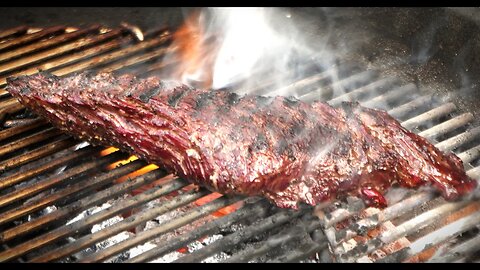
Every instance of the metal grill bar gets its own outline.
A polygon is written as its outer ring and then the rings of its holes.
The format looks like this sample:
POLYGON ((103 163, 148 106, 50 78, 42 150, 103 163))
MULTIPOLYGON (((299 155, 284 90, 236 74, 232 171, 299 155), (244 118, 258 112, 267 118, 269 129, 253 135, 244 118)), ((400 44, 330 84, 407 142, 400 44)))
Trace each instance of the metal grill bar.
POLYGON ((14 174, 0 178, 0 190, 5 188, 19 183, 28 179, 39 175, 40 174, 57 168, 68 163, 73 160, 80 160, 83 156, 94 154, 98 150, 93 148, 85 148, 60 158, 52 160, 52 161, 45 164, 41 164, 35 167, 29 169, 25 171, 21 170, 14 174))
POLYGON ((279 212, 267 218, 261 220, 254 223, 244 230, 236 232, 226 236, 203 248, 194 252, 184 256, 176 261, 178 263, 200 262, 200 261, 226 249, 234 246, 256 235, 266 231, 274 227, 288 222, 297 217, 306 213, 306 209, 296 210, 298 211, 284 210, 279 210, 279 212))
POLYGON ((19 26, 17 27, 1 31, 0 34, 0 39, 4 40, 9 37, 15 35, 26 33, 29 28, 30 27, 24 26, 19 26))
POLYGON ((62 131, 59 130, 55 128, 49 128, 44 130, 43 130, 34 134, 23 138, 8 144, 4 145, 0 147, 0 156, 7 154, 28 146, 45 140, 62 134, 62 131))
POLYGON ((22 36, 18 38, 14 39, 1 43, 0 44, 0 50, 4 50, 14 46, 18 46, 23 44, 24 43, 30 42, 46 37, 46 36, 54 34, 65 31, 65 27, 61 26, 52 26, 54 27, 47 28, 32 34, 22 36))
MULTIPOLYGON (((452 262, 456 260, 458 260, 464 257, 466 257, 480 249, 480 235, 478 235, 454 247, 448 251, 448 253, 443 254, 439 257, 435 257, 430 261, 435 263, 448 262, 452 262)), ((480 221, 477 221, 477 224, 480 223, 480 221)))
POLYGON ((466 113, 461 115, 444 122, 431 128, 426 130, 419 133, 419 135, 424 137, 428 139, 432 139, 438 137, 454 130, 462 127, 466 125, 474 120, 473 114, 469 113, 466 113))
POLYGON ((9 99, 5 99, 0 102, 0 106, 3 108, 13 105, 19 102, 15 99, 17 98, 7 98, 9 99))
MULTIPOLYGON (((336 232, 334 228, 327 228, 325 233, 329 236, 329 239, 333 239, 333 245, 336 246, 343 242, 347 241, 359 234, 364 234, 371 229, 386 221, 394 219, 423 204, 435 198, 435 194, 430 192, 426 192, 422 193, 417 193, 406 199, 401 200, 401 203, 394 204, 376 213, 373 213, 344 229, 336 232)), ((340 250, 336 251, 340 253, 340 250)))
POLYGON ((25 125, 29 123, 33 120, 35 119, 31 118, 23 118, 21 119, 7 119, 4 121, 3 128, 8 129, 14 127, 25 125))
POLYGON ((450 138, 436 145, 439 149, 445 152, 452 151, 456 147, 459 145, 465 144, 470 142, 476 138, 480 137, 480 127, 476 127, 456 136, 450 138))
POLYGON ((31 130, 46 124, 46 120, 39 118, 35 119, 33 119, 28 121, 21 125, 10 128, 0 131, 0 141, 4 140, 15 135, 17 135, 23 132, 31 130))
POLYGON ((105 55, 98 56, 74 65, 59 69, 53 72, 52 73, 58 76, 61 76, 77 71, 98 66, 98 65, 112 61, 117 59, 140 51, 149 48, 163 44, 167 42, 171 37, 168 31, 161 35, 157 38, 142 42, 135 45, 131 46, 109 53, 105 55))
POLYGON ((427 247, 436 245, 457 236, 462 233, 473 228, 480 223, 480 212, 476 212, 469 216, 462 218, 443 227, 431 233, 426 235, 421 238, 416 240, 408 247, 399 251, 389 255, 381 260, 381 262, 395 262, 402 261, 407 258, 411 257, 422 251, 427 247))
POLYGON ((187 212, 173 220, 165 223, 160 226, 147 231, 143 231, 128 239, 101 251, 84 258, 78 261, 82 263, 94 262, 98 262, 109 258, 118 253, 126 250, 154 238, 159 235, 180 227, 209 214, 219 209, 227 206, 240 200, 238 197, 228 197, 224 196, 220 198, 199 207, 193 209, 187 212))
POLYGON ((174 241, 166 243, 132 258, 126 261, 128 263, 145 262, 159 257, 180 248, 197 239, 205 235, 217 234, 220 231, 229 227, 233 224, 243 219, 255 217, 263 217, 266 213, 267 208, 269 204, 264 200, 256 199, 258 200, 252 200, 243 207, 229 215, 216 219, 197 229, 184 235, 182 235, 174 241))
MULTIPOLYGON (((84 219, 56 229, 17 246, 13 249, 10 249, 0 253, 0 261, 7 261, 23 255, 28 252, 36 249, 44 245, 65 237, 70 236, 86 228, 87 227, 102 221, 141 204, 146 201, 140 200, 155 191, 156 191, 155 195, 159 196, 177 189, 185 185, 179 181, 175 181, 159 189, 152 189, 145 194, 141 194, 136 197, 122 201, 122 202, 104 211, 99 212, 84 219)), ((141 177, 149 178, 152 182, 165 175, 165 173, 161 170, 155 170, 141 177)), ((5 238, 0 238, 0 240, 4 240, 5 238)))
POLYGON ((458 155, 459 157, 463 162, 468 164, 480 156, 480 145, 461 153, 458 155))
POLYGON ((389 91, 385 94, 380 95, 369 100, 364 102, 360 102, 361 105, 368 107, 383 109, 388 109, 389 106, 386 103, 390 101, 397 100, 399 100, 417 90, 416 86, 412 83, 411 83, 389 91))
MULTIPOLYGON (((87 196, 56 211, 38 218, 27 223, 21 224, 13 228, 0 233, 0 242, 4 241, 5 242, 9 241, 19 236, 39 229, 56 221, 64 219, 80 212, 94 205, 103 203, 116 196, 133 190, 157 180, 156 176, 161 174, 155 173, 146 174, 135 178, 133 180, 124 182, 113 186, 102 191, 102 192, 87 196)), ((98 181, 105 181, 117 178, 122 175, 121 173, 126 169, 133 165, 128 164, 113 170, 105 174, 98 176, 98 181), (124 166, 129 166, 125 168, 124 166)))
POLYGON ((452 103, 446 103, 429 111, 412 118, 406 121, 402 122, 402 126, 403 126, 408 129, 412 129, 417 127, 421 125, 426 122, 431 121, 448 114, 451 113, 456 110, 456 106, 452 103))
POLYGON ((409 234, 410 233, 433 223, 448 214, 458 210, 466 206, 469 202, 456 202, 454 203, 450 203, 444 204, 434 209, 419 215, 412 219, 390 230, 386 231, 370 241, 364 244, 359 244, 351 250, 347 251, 339 256, 348 262, 352 262, 359 257, 358 255, 366 254, 370 253, 379 248, 409 234))
POLYGON ((17 102, 17 103, 11 105, 3 108, 0 111, 0 122, 2 125, 5 119, 8 114, 14 114, 25 108, 22 105, 17 102))
MULTIPOLYGON (((294 227, 282 231, 270 237, 259 246, 251 246, 239 252, 227 259, 222 262, 225 263, 229 263, 233 262, 236 263, 241 262, 245 263, 251 260, 259 257, 271 251, 275 248, 294 239, 299 237, 302 234, 298 232, 298 227, 294 227)), ((310 233, 320 228, 322 224, 317 220, 315 220, 309 224, 305 230, 305 233, 310 233)), ((307 256, 311 254, 312 253, 308 253, 307 256)))
MULTIPOLYGON (((55 193, 37 200, 29 202, 28 204, 24 204, 16 208, 0 214, 0 224, 3 224, 7 222, 12 221, 20 217, 31 213, 66 198, 69 196, 81 191, 84 192, 100 187, 114 180, 112 177, 96 177, 92 179, 90 177, 83 181, 74 184, 55 193)), ((122 166, 115 173, 119 175, 123 174, 124 175, 139 169, 145 165, 144 161, 137 160, 126 166, 122 166)), ((66 172, 67 176, 72 173, 66 172)))
MULTIPOLYGON (((33 67, 10 75, 10 76, 29 75, 36 74, 38 70, 51 71, 55 74, 52 70, 58 67, 97 55, 98 54, 106 52, 119 47, 128 42, 132 40, 131 36, 123 39, 115 39, 97 46, 64 56, 65 57, 56 58, 46 63, 38 65, 33 67)), ((75 67, 69 67, 64 68, 70 72, 80 71, 81 67, 76 69, 75 67)), ((6 82, 6 78, 0 78, 0 85, 4 85, 6 82)), ((5 93, 9 93, 5 91, 5 93)))
MULTIPOLYGON (((265 93, 265 95, 273 94, 278 95, 283 95, 287 94, 292 95, 299 95, 304 94, 301 90, 305 87, 311 85, 316 84, 331 77, 335 73, 339 71, 334 67, 326 70, 320 73, 318 73, 308 77, 292 83, 291 84, 281 88, 272 90, 272 91, 265 93)), ((260 88, 264 88, 272 85, 275 80, 268 80, 266 84, 260 86, 260 88)), ((249 92, 260 94, 257 89, 253 89, 249 92)))
POLYGON ((480 177, 480 166, 467 171, 467 175, 468 175, 473 178, 475 179, 479 179, 480 177))
POLYGON ((327 245, 326 241, 322 241, 322 239, 320 239, 316 241, 315 242, 311 241, 308 243, 303 245, 281 257, 268 261, 270 263, 288 263, 297 262, 306 258, 310 255, 325 249, 327 245))
POLYGON ((0 61, 5 61, 22 56, 22 55, 53 46, 53 45, 57 45, 69 40, 74 39, 95 31, 98 31, 100 27, 99 25, 95 25, 90 27, 83 30, 74 31, 69 33, 67 33, 39 42, 37 42, 27 46, 23 46, 17 49, 5 52, 0 54, 0 61))
POLYGON ((339 105, 341 102, 346 101, 356 100, 361 96, 373 90, 393 84, 396 80, 396 78, 390 77, 385 77, 387 78, 382 78, 378 80, 376 80, 364 86, 354 89, 354 90, 339 96, 328 101, 328 103, 332 105, 333 106, 339 105))
MULTIPOLYGON (((342 79, 336 80, 333 83, 326 87, 319 88, 299 97, 299 99, 305 102, 312 102, 316 100, 322 100, 325 93, 335 93, 339 88, 342 92, 346 86, 350 84, 360 84, 372 81, 374 73, 368 70, 366 71, 360 72, 348 77, 342 79)), ((331 105, 335 105, 335 100, 330 99, 331 105)))
POLYGON ((61 139, 49 144, 28 152, 24 154, 13 157, 4 161, 0 162, 0 171, 6 171, 4 170, 15 168, 37 159, 41 158, 58 151, 63 150, 76 144, 77 142, 70 138, 64 138, 66 139, 61 139))
MULTIPOLYGON (((100 159, 94 160, 80 165, 70 169, 64 172, 59 176, 55 175, 39 181, 31 185, 28 185, 6 195, 0 197, 0 207, 10 204, 16 201, 24 199, 66 181, 70 180, 74 177, 93 169, 102 167, 117 160, 128 157, 125 153, 114 153, 100 159)), ((3 222, 0 218, 0 224, 3 224, 4 220, 3 222)))
MULTIPOLYGON (((58 47, 29 56, 0 65, 0 73, 4 73, 39 61, 41 60, 45 60, 51 57, 56 56, 73 51, 77 50, 81 48, 99 43, 106 40, 120 36, 122 33, 122 31, 117 29, 118 30, 113 30, 104 34, 91 37, 82 38, 80 39, 58 47)), ((3 86, 4 81, 0 82, 3 86)))
POLYGON ((102 69, 101 72, 112 72, 135 64, 139 64, 153 59, 164 55, 168 52, 173 52, 173 50, 168 48, 161 48, 159 49, 155 49, 154 51, 142 54, 141 55, 130 58, 125 61, 120 62, 109 66, 109 67, 102 69))
POLYGON ((387 111, 390 115, 399 119, 402 119, 403 116, 408 113, 422 107, 426 104, 432 103, 433 99, 433 95, 426 95, 417 98, 413 100, 398 107, 397 107, 387 111))
POLYGON ((184 194, 176 196, 173 200, 167 202, 156 208, 132 216, 93 234, 82 237, 67 245, 47 253, 39 257, 32 259, 31 262, 46 262, 56 260, 74 253, 83 249, 91 245, 106 239, 121 232, 129 229, 163 214, 167 212, 183 206, 209 194, 209 192, 205 190, 201 191, 190 190, 184 194))

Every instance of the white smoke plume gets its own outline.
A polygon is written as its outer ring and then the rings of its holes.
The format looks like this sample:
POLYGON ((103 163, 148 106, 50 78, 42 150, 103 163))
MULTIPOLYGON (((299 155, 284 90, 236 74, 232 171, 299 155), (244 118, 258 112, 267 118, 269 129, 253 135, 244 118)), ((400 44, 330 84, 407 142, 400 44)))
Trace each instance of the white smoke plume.
MULTIPOLYGON (((181 75, 176 74, 185 83, 189 84, 193 82, 210 81, 207 85, 213 89, 234 88, 236 92, 244 93, 278 95, 289 95, 300 96, 295 90, 316 90, 307 88, 314 85, 294 85, 295 82, 334 65, 338 59, 332 49, 327 47, 329 36, 322 36, 313 43, 307 40, 305 31, 295 20, 297 15, 290 13, 289 9, 273 8, 207 8, 202 10, 199 15, 192 20, 188 17, 186 23, 195 34, 190 36, 195 38, 188 41, 182 40, 174 40, 172 46, 182 47, 186 43, 192 44, 186 50, 189 57, 183 59, 185 63, 181 75), (260 88, 267 89, 267 92, 257 92, 260 88)), ((336 81, 338 77, 334 68, 328 74, 329 80, 336 81)), ((334 91, 343 91, 341 84, 333 84, 334 91)))

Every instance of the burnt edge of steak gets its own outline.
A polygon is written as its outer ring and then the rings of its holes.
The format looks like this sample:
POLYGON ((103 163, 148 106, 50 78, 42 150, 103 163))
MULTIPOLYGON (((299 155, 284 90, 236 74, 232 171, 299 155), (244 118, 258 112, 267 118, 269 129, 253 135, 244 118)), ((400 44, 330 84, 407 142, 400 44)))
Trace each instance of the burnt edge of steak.
POLYGON ((139 79, 130 74, 118 76, 110 73, 93 74, 84 72, 61 78, 42 72, 34 75, 7 79, 7 90, 28 108, 49 121, 55 126, 80 139, 107 146, 114 146, 164 168, 180 177, 218 192, 266 197, 280 207, 297 208, 300 201, 312 205, 350 195, 360 196, 368 205, 384 207, 388 204, 382 195, 395 183, 408 188, 416 188, 427 184, 431 185, 450 201, 470 192, 477 186, 477 182, 466 175, 462 161, 452 153, 443 153, 425 139, 405 129, 393 118, 383 111, 363 107, 356 103, 345 102, 337 109, 323 102, 308 104, 293 98, 246 95, 242 96, 226 91, 213 91, 193 88, 174 81, 163 81, 157 77, 139 79))

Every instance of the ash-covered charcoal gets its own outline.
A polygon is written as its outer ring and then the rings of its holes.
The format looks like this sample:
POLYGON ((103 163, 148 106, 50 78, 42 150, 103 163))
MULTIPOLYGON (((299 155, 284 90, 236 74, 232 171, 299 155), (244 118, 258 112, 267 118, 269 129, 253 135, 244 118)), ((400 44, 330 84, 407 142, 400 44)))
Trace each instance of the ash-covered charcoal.
POLYGON ((215 254, 215 255, 210 257, 203 260, 201 261, 204 263, 215 263, 222 262, 224 260, 228 259, 230 256, 224 252, 219 252, 221 253, 215 254))
POLYGON ((142 245, 137 246, 129 250, 129 254, 130 258, 132 258, 141 254, 158 246, 151 243, 152 242, 148 242, 142 245))
MULTIPOLYGON (((187 245, 188 252, 191 253, 201 249, 202 248, 224 237, 220 234, 214 234, 216 235, 207 236, 201 240, 195 241, 187 245)), ((214 254, 215 255, 209 257, 202 260, 203 263, 215 263, 220 262, 230 257, 227 253, 223 252, 218 252, 220 253, 214 254)))
MULTIPOLYGON (((157 247, 157 245, 153 244, 152 241, 147 242, 147 243, 137 246, 133 248, 128 251, 129 259, 130 259, 148 251, 157 247)), ((165 255, 159 258, 150 261, 150 263, 167 263, 172 262, 184 255, 183 254, 179 252, 175 251, 165 255)))
POLYGON ((310 258, 308 259, 300 260, 299 263, 318 263, 318 260, 314 258, 310 258))
MULTIPOLYGON (((127 231, 125 231, 110 237, 107 239, 96 243, 92 246, 80 252, 80 257, 84 255, 81 254, 90 254, 107 248, 123 241, 134 235, 134 233, 127 231)), ((130 194, 125 194, 117 198, 111 200, 101 205, 92 207, 84 211, 66 223, 69 224, 81 220, 97 213, 101 211, 106 211, 117 202, 131 196, 130 194)), ((124 219, 121 215, 117 215, 92 226, 90 232, 95 233, 102 230, 107 228, 123 220, 124 219)), ((138 247, 135 251, 135 248, 125 251, 109 259, 105 262, 123 262, 127 260, 131 257, 130 252, 137 252, 143 247, 138 247)), ((152 245, 152 243, 148 243, 152 245)))
POLYGON ((195 241, 187 245, 188 251, 190 253, 191 253, 198 250, 211 243, 214 242, 219 239, 223 238, 223 235, 221 235, 217 234, 217 235, 208 236, 200 240, 195 241))
POLYGON ((107 202, 108 203, 105 203, 100 206, 95 206, 85 210, 73 218, 67 221, 66 225, 76 222, 85 218, 96 213, 106 209, 109 207, 111 207, 111 204, 107 202))
POLYGON ((151 261, 151 263, 167 263, 172 262, 178 259, 183 256, 183 254, 179 252, 176 251, 165 255, 161 257, 151 261))
POLYGON ((350 195, 361 197, 369 205, 383 207, 388 204, 383 195, 395 182, 408 189, 430 184, 447 199, 453 200, 470 193, 478 183, 466 175, 461 159, 451 153, 443 153, 425 139, 403 128, 400 123, 383 111, 361 107, 358 103, 344 102, 336 109, 323 102, 306 103, 281 97, 265 99, 258 96, 242 96, 224 91, 212 91, 204 89, 195 89, 179 83, 163 81, 156 77, 140 79, 128 74, 124 75, 81 73, 62 78, 44 72, 33 75, 7 79, 7 90, 29 108, 63 130, 79 138, 97 144, 115 146, 165 168, 178 176, 224 194, 262 195, 280 207, 295 208, 302 202, 313 205, 350 195))
MULTIPOLYGON (((77 253, 77 256, 73 257, 81 257, 85 254, 90 254, 97 251, 105 249, 128 238, 132 236, 132 233, 128 232, 122 232, 116 235, 115 235, 88 248, 77 253)), ((106 210, 114 204, 116 200, 112 200, 99 206, 95 206, 88 209, 82 212, 73 218, 67 221, 66 225, 82 220, 103 210, 106 210)), ((98 224, 93 225, 90 231, 91 233, 95 233, 112 225, 123 220, 123 217, 119 216, 115 216, 111 218, 106 220, 105 220, 98 224)), ((127 251, 115 256, 106 262, 123 262, 129 258, 129 251, 127 251)), ((75 242, 75 239, 71 240, 75 242)))

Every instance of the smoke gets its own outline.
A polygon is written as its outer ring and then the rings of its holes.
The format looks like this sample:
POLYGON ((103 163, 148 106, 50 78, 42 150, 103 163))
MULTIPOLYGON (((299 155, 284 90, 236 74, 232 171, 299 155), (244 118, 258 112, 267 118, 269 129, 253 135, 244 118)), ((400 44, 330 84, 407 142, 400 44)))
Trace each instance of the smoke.
POLYGON ((424 64, 429 61, 434 54, 439 50, 438 45, 436 38, 439 30, 446 26, 446 20, 442 19, 435 19, 430 22, 427 26, 414 36, 412 43, 413 53, 410 60, 414 63, 419 64, 424 64))
MULTIPOLYGON (((315 42, 308 40, 305 25, 297 23, 302 20, 298 14, 292 13, 288 9, 276 8, 205 8, 198 14, 190 15, 178 33, 190 33, 186 35, 176 35, 172 44, 180 53, 181 65, 173 79, 180 79, 183 83, 199 86, 194 84, 201 82, 200 86, 207 86, 216 89, 228 88, 240 94, 247 94, 292 95, 298 97, 305 93, 318 88, 315 84, 322 79, 297 85, 294 83, 334 66, 337 60, 335 52, 327 46, 332 30, 326 30, 327 34, 320 37, 316 36, 315 42)), ((330 83, 338 80, 337 70, 331 69, 327 77, 330 83)), ((332 84, 333 91, 345 92, 341 84, 332 84)), ((328 16, 325 16, 326 28, 332 27, 328 16)), ((321 97, 321 93, 313 93, 317 95, 321 97)), ((344 50, 344 46, 337 49, 344 50)), ((325 12, 320 12, 323 17, 325 12)))
POLYGON ((214 21, 222 23, 223 41, 214 65, 213 76, 213 88, 222 88, 248 79, 257 74, 273 73, 286 75, 276 78, 275 84, 284 85, 291 70, 296 70, 298 61, 305 60, 313 54, 305 45, 299 32, 290 21, 291 13, 282 13, 279 9, 265 8, 225 8, 212 10, 214 21), (274 25, 281 29, 274 29, 274 25))

